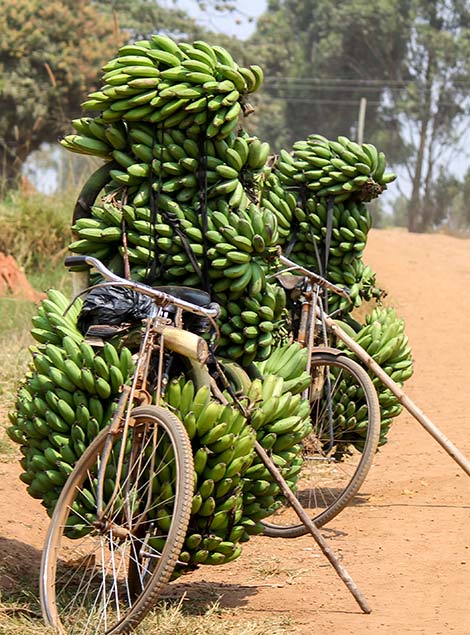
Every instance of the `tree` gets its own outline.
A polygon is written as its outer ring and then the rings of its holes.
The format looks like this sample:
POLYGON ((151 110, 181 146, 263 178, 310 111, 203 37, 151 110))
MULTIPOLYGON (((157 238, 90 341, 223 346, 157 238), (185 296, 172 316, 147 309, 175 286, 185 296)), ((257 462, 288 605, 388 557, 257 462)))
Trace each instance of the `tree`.
POLYGON ((440 227, 444 228, 453 234, 464 235, 468 235, 470 231, 470 205, 469 201, 470 189, 470 173, 461 181, 441 167, 430 188, 427 199, 426 212, 433 227, 440 227))
POLYGON ((0 110, 2 114, 0 121, 0 176, 9 188, 17 182, 23 163, 30 154, 46 142, 55 142, 59 136, 70 129, 70 120, 83 114, 79 106, 87 94, 102 85, 99 78, 103 64, 116 54, 117 50, 125 41, 138 39, 154 32, 164 32, 183 38, 201 37, 204 32, 184 11, 162 8, 153 0, 132 0, 128 2, 121 0, 51 0, 47 3, 36 0, 0 0, 0 110))
POLYGON ((72 2, 28 0, 0 0, 0 30, 2 37, 0 44, 0 108, 2 115, 0 122, 0 156, 1 174, 10 185, 16 180, 26 156, 44 142, 56 139, 69 124, 69 120, 80 113, 80 104, 87 91, 97 87, 97 76, 110 51, 121 45, 122 37, 115 29, 113 23, 106 19, 90 2, 79 0, 72 2))
POLYGON ((409 80, 406 91, 394 99, 394 109, 409 127, 408 146, 412 151, 406 165, 411 180, 411 192, 408 208, 408 230, 416 232, 425 231, 433 226, 435 211, 433 205, 433 184, 437 170, 449 171, 448 164, 458 150, 461 134, 459 128, 470 113, 470 100, 468 96, 470 64, 470 8, 465 0, 454 2, 440 0, 431 3, 425 0, 415 0, 414 5, 413 27, 409 43, 406 64, 409 80))
POLYGON ((284 115, 289 142, 302 138, 313 132, 319 132, 331 137, 354 132, 359 101, 362 96, 368 97, 368 137, 370 138, 377 124, 379 110, 388 81, 395 81, 401 72, 401 61, 405 55, 409 28, 409 0, 346 0, 340 3, 329 0, 270 0, 267 12, 259 19, 256 34, 250 39, 253 46, 259 41, 260 56, 267 76, 265 102, 276 101, 284 105, 284 115))
MULTIPOLYGON (((134 40, 144 39, 155 32, 168 34, 176 39, 196 39, 204 35, 205 30, 192 19, 185 11, 178 8, 177 3, 171 9, 167 9, 163 4, 159 4, 156 0, 95 0, 94 4, 98 6, 103 15, 107 16, 109 21, 113 21, 120 30, 126 33, 127 39, 134 40)), ((111 49, 108 54, 113 55, 111 49)))
POLYGON ((259 54, 267 76, 263 105, 283 116, 270 118, 263 133, 276 143, 282 139, 284 145, 317 131, 331 138, 339 134, 354 136, 359 98, 367 97, 366 139, 385 151, 390 162, 397 167, 402 165, 409 178, 406 189, 408 225, 409 231, 426 231, 439 221, 435 206, 436 190, 433 184, 441 170, 447 172, 463 148, 462 133, 468 129, 470 73, 470 8, 468 0, 346 0, 340 3, 329 0, 269 0, 268 9, 259 21, 252 45, 259 41, 259 54))

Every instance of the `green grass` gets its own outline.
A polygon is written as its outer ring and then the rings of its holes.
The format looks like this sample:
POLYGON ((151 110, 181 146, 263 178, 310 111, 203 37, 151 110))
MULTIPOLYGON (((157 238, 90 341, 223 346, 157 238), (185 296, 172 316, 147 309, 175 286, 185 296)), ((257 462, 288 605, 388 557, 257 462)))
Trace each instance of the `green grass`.
POLYGON ((16 456, 17 448, 6 436, 5 430, 9 423, 6 414, 13 407, 18 384, 25 373, 31 358, 28 349, 33 342, 30 332, 31 324, 31 318, 35 311, 35 307, 33 303, 10 298, 0 298, 0 349, 2 353, 2 363, 0 373, 0 461, 7 461, 16 456))
POLYGON ((31 320, 36 311, 36 305, 30 302, 8 297, 0 298, 0 347, 2 351, 2 364, 0 372, 0 408, 4 409, 12 404, 18 382, 24 374, 31 358, 28 348, 34 341, 30 334, 31 320))

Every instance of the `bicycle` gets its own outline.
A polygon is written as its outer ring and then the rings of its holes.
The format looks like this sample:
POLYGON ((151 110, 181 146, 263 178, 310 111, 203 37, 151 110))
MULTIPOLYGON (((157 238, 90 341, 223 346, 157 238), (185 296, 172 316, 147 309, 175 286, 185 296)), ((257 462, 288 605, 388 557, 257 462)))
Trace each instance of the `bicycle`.
MULTIPOLYGON (((312 432, 303 442, 303 452, 304 464, 298 481, 297 498, 314 522, 317 527, 325 525, 343 510, 357 494, 371 466, 378 444, 380 432, 380 408, 376 392, 368 373, 357 363, 338 350, 328 346, 327 317, 323 311, 320 289, 329 290, 348 298, 346 291, 281 255, 279 261, 285 268, 276 275, 278 280, 288 291, 294 304, 293 309, 294 320, 293 337, 309 350, 307 367, 312 377, 312 384, 304 395, 311 403, 312 432), (341 398, 346 394, 355 396, 361 404, 361 424, 364 434, 362 446, 359 450, 351 444, 351 433, 357 426, 357 417, 346 418, 341 398)), ((274 515, 263 521, 266 536, 293 538, 306 534, 308 530, 304 523, 300 523, 295 511, 286 501, 274 515)))
POLYGON ((94 267, 114 285, 128 288, 153 298, 153 309, 145 323, 131 386, 123 386, 117 409, 109 426, 99 434, 79 460, 64 487, 55 509, 47 536, 41 566, 40 593, 45 621, 61 633, 126 633, 137 625, 154 604, 161 589, 171 578, 183 545, 191 511, 194 483, 194 471, 191 444, 183 424, 175 415, 161 405, 165 352, 173 351, 185 357, 197 368, 200 380, 210 382, 205 363, 208 353, 207 344, 201 337, 183 329, 181 312, 186 311, 210 320, 217 316, 219 307, 212 305, 206 292, 185 288, 152 288, 115 276, 96 259, 85 256, 73 256, 66 259, 67 266, 87 264, 94 267), (155 351, 158 359, 156 387, 149 385, 149 371, 155 351), (161 551, 153 546, 156 537, 162 538, 162 526, 166 529, 165 544, 161 551), (171 318, 167 311, 170 306, 175 311, 171 318), (152 404, 151 392, 156 395, 156 404, 152 404))
MULTIPOLYGON (((175 353, 188 361, 197 384, 210 386, 214 397, 220 399, 222 395, 207 366, 208 346, 204 339, 184 329, 183 310, 213 321, 218 313, 217 305, 210 306, 208 293, 185 287, 150 287, 115 275, 98 260, 87 256, 73 256, 66 259, 66 265, 91 265, 108 281, 95 286, 110 284, 127 288, 152 298, 153 310, 144 321, 134 374, 130 385, 123 385, 116 411, 109 426, 98 435, 78 461, 66 482, 56 506, 46 539, 41 566, 40 595, 45 621, 63 635, 72 633, 117 635, 127 633, 137 625, 154 605, 162 589, 170 580, 177 565, 184 566, 179 560, 188 525, 194 489, 194 471, 191 444, 182 422, 160 403, 166 383, 166 355, 175 353), (149 381, 150 367, 157 371, 156 379, 149 381)), ((277 482, 302 524, 303 533, 310 531, 363 609, 369 612, 348 575, 335 559, 265 451, 255 441, 255 449, 277 482)), ((312 351, 310 370, 316 374, 320 368, 325 383, 325 369, 349 369, 352 365, 337 350, 312 351)), ((299 527, 279 527, 278 514, 274 522, 266 522, 267 535, 288 535, 299 531, 299 527)), ((367 461, 348 490, 348 495, 359 487, 366 473, 367 461)), ((318 276, 317 283, 338 292, 337 288, 318 276)), ((360 379, 368 393, 370 388, 362 374, 358 373, 360 379)), ((344 496, 340 504, 348 504, 344 496)))

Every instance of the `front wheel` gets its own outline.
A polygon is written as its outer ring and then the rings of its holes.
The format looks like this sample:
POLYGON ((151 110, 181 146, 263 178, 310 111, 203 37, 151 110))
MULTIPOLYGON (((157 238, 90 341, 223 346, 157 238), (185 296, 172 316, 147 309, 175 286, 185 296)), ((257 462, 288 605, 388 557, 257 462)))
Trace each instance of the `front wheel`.
POLYGON ((56 506, 46 540, 41 567, 40 587, 41 603, 45 620, 62 635, 116 635, 130 632, 153 606, 162 588, 170 579, 184 542, 192 504, 194 473, 191 445, 183 425, 170 411, 154 406, 145 406, 132 409, 128 438, 123 443, 121 435, 110 436, 108 429, 103 430, 81 457, 67 481, 56 506), (102 512, 97 509, 98 476, 101 465, 105 465, 102 512))
MULTIPOLYGON (((319 351, 313 353, 311 368, 312 382, 309 391, 311 410, 312 433, 303 441, 303 466, 298 479, 296 495, 304 508, 318 527, 325 525, 349 504, 358 492, 370 468, 377 448, 380 432, 380 412, 378 398, 372 382, 366 371, 355 362, 344 355, 319 351)), ((293 509, 285 503, 272 516, 263 521, 266 536, 292 538, 308 533, 308 529, 301 523, 293 509)))

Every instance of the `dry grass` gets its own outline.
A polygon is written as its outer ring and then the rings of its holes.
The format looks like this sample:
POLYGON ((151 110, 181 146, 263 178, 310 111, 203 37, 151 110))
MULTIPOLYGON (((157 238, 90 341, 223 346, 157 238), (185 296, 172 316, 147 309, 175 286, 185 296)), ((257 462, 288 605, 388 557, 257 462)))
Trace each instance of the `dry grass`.
POLYGON ((287 623, 285 618, 272 617, 255 620, 241 620, 235 616, 235 612, 231 610, 221 609, 217 603, 213 604, 201 614, 189 614, 181 601, 175 604, 165 603, 146 619, 136 631, 136 635, 149 635, 153 633, 161 635, 264 635, 268 632, 272 635, 285 635, 287 623))
POLYGON ((71 203, 64 197, 49 197, 41 194, 27 195, 17 192, 11 192, 0 204, 0 251, 13 255, 20 265, 28 272, 49 269, 65 250, 70 240, 71 203))
MULTIPOLYGON (((271 617, 254 620, 250 619, 242 620, 235 616, 234 611, 222 610, 216 602, 200 614, 192 614, 183 604, 183 599, 175 603, 163 603, 147 616, 139 627, 134 631, 135 635, 215 635, 264 635, 268 633, 272 635, 283 635, 287 632, 293 632, 289 627, 292 623, 285 618, 271 617)), ((44 627, 37 601, 32 603, 16 601, 6 603, 0 600, 0 635, 52 635, 53 631, 44 627)))

